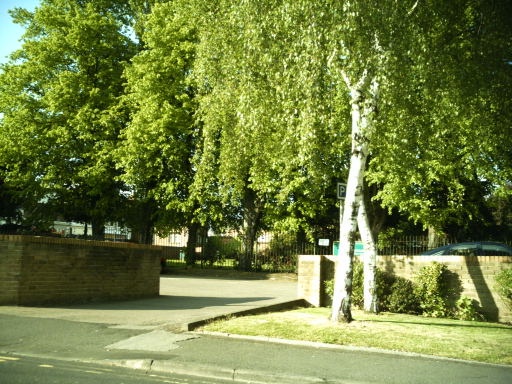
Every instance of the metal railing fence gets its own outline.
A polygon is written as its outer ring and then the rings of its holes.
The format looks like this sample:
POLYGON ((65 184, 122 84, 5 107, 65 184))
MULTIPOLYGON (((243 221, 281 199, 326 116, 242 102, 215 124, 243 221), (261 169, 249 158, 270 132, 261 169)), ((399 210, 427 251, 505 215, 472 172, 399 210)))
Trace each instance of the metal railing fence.
MULTIPOLYGON (((329 240, 329 246, 319 246, 317 242, 299 241, 294 235, 270 234, 265 234, 258 239, 254 246, 252 259, 250 264, 253 271, 270 272, 296 272, 298 255, 305 254, 316 254, 333 255, 333 241, 329 240)), ((244 246, 241 238, 230 236, 210 236, 202 240, 202 245, 196 248, 196 258, 193 265, 200 268, 239 269, 245 254, 244 246)), ((398 236, 378 243, 378 255, 417 255, 429 249, 455 242, 447 238, 441 239, 436 242, 429 241, 427 236, 398 236)), ((170 246, 162 245, 162 257, 168 267, 184 267, 188 264, 185 256, 186 242, 170 246)), ((49 237, 73 237, 84 238, 85 236, 72 236, 55 233, 39 233, 29 229, 25 231, 0 231, 4 233, 49 237)), ((116 242, 128 241, 129 234, 123 234, 117 229, 110 235, 105 236, 105 241, 116 242)), ((503 241, 512 247, 512 240, 503 241)))
MULTIPOLYGON (((252 271, 271 272, 295 272, 296 268, 298 255, 303 254, 329 254, 333 251, 328 247, 321 247, 312 242, 302 241, 297 241, 296 236, 276 235, 271 236, 263 235, 255 242, 252 254, 251 267, 252 271)), ((210 236, 203 241, 204 245, 200 247, 196 248, 196 256, 195 265, 204 268, 238 269, 246 253, 244 247, 244 243, 242 239, 236 237, 226 236, 210 236)), ((185 254, 185 246, 183 245, 179 253, 179 258, 175 257, 167 260, 167 265, 171 267, 178 267, 186 265, 185 254)))

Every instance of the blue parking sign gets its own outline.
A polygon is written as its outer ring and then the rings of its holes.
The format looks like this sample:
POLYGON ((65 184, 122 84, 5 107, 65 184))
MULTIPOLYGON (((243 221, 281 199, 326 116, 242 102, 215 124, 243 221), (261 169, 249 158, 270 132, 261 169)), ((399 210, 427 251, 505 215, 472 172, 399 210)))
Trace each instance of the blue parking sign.
POLYGON ((346 195, 346 184, 344 183, 337 183, 337 198, 340 199, 345 199, 346 195))

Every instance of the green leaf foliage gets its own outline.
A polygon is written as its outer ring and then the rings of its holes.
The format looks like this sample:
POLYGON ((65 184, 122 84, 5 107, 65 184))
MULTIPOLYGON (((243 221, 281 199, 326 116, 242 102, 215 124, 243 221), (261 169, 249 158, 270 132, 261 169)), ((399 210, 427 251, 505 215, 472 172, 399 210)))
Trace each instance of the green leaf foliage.
POLYGON ((123 91, 122 75, 125 64, 135 52, 135 44, 123 31, 127 17, 128 8, 115 1, 93 1, 45 0, 31 13, 19 8, 13 11, 14 21, 26 26, 22 48, 11 56, 11 60, 3 66, 0 76, 0 111, 3 115, 0 124, 0 163, 4 170, 5 181, 17 189, 27 205, 44 206, 50 210, 46 215, 61 215, 78 221, 93 220, 99 230, 107 218, 114 218, 122 202, 122 184, 116 181, 117 172, 112 154, 117 142, 122 121, 110 111, 123 91))
POLYGON ((499 293, 506 301, 508 305, 512 307, 512 268, 507 268, 498 273, 495 278, 496 280, 496 287, 499 293))
POLYGON ((509 151, 511 136, 507 133, 510 129, 510 93, 512 78, 510 35, 511 19, 505 15, 511 13, 510 2, 460 1, 449 2, 429 1, 419 2, 407 18, 409 32, 402 49, 396 51, 385 87, 381 107, 382 123, 391 128, 382 130, 376 142, 368 176, 369 182, 379 184, 381 188, 377 197, 385 206, 405 212, 414 220, 444 231, 451 223, 461 227, 472 221, 482 226, 488 218, 479 210, 486 195, 507 188, 510 182, 511 161, 509 151))
POLYGON ((153 201, 156 210, 151 213, 154 217, 154 224, 160 229, 171 227, 178 228, 184 226, 190 222, 194 207, 189 198, 189 188, 194 176, 191 160, 194 154, 199 131, 194 122, 194 115, 196 107, 194 97, 195 91, 189 80, 192 62, 195 56, 196 42, 196 31, 190 19, 179 13, 179 5, 186 2, 157 3, 145 20, 143 33, 144 49, 135 56, 126 70, 127 88, 120 108, 127 110, 130 115, 130 121, 122 132, 123 141, 116 152, 118 165, 123 171, 122 179, 128 184, 137 199, 153 201))
POLYGON ((15 22, 26 28, 22 47, 0 71, 0 178, 6 190, 24 205, 25 212, 47 217, 58 213, 77 221, 131 218, 134 223, 141 216, 161 231, 198 222, 214 228, 241 227, 247 239, 253 239, 263 227, 313 234, 317 226, 335 232, 337 217, 335 183, 346 179, 350 149, 350 97, 345 78, 354 83, 365 74, 379 85, 379 97, 371 131, 366 181, 377 194, 372 202, 439 231, 475 230, 493 220, 487 202, 498 205, 508 201, 512 176, 512 136, 510 132, 512 113, 512 6, 510 1, 459 0, 383 1, 377 6, 368 1, 250 0, 236 3, 228 0, 121 1, 117 0, 43 0, 33 13, 16 7, 11 13, 15 22))

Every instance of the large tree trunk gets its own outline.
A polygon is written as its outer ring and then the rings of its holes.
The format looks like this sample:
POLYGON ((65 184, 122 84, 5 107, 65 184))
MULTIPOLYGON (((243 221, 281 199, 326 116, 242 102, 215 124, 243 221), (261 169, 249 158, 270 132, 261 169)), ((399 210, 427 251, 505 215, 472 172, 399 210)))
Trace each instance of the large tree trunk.
POLYGON ((352 96, 352 152, 343 215, 340 230, 339 253, 336 261, 334 291, 332 307, 332 321, 336 322, 341 321, 352 322, 351 305, 353 266, 354 244, 357 226, 357 216, 362 193, 362 184, 364 171, 366 162, 366 154, 358 140, 361 136, 360 129, 360 112, 361 94, 358 89, 351 90, 352 96))
POLYGON ((136 228, 132 229, 132 241, 141 244, 146 244, 151 245, 153 242, 153 235, 154 235, 152 223, 149 221, 141 219, 141 224, 136 228))
POLYGON ((362 199, 359 208, 358 219, 357 217, 359 231, 364 245, 363 268, 364 282, 363 286, 364 306, 365 311, 374 313, 378 313, 378 300, 376 286, 376 259, 377 253, 374 238, 369 224, 369 220, 364 199, 362 199))
POLYGON ((353 267, 354 245, 357 227, 357 221, 358 211, 361 199, 362 187, 362 177, 365 166, 365 159, 363 153, 359 151, 354 151, 352 155, 348 181, 347 184, 347 193, 344 207, 344 211, 340 229, 340 237, 338 257, 336 261, 335 272, 334 294, 332 308, 332 320, 336 322, 341 321, 352 322, 351 305, 353 267))
POLYGON ((243 239, 244 245, 244 250, 240 257, 239 265, 239 269, 243 271, 248 271, 252 270, 252 266, 254 258, 254 246, 256 241, 256 237, 255 228, 252 224, 246 223, 244 230, 244 235, 243 239))
POLYGON ((437 247, 443 245, 446 241, 446 236, 445 234, 438 231, 433 227, 429 225, 428 230, 428 249, 436 248, 437 247))
POLYGON ((362 91, 368 80, 366 71, 356 85, 352 85, 346 74, 342 74, 351 94, 352 138, 352 149, 343 218, 340 227, 340 239, 339 254, 336 263, 333 301, 331 318, 333 322, 343 321, 348 322, 352 321, 351 303, 353 268, 354 241, 357 227, 357 219, 363 195, 363 178, 367 160, 370 137, 370 130, 371 116, 375 109, 376 98, 378 85, 374 78, 371 83, 368 94, 369 100, 365 100, 362 91))
POLYGON ((247 188, 244 196, 243 219, 243 229, 244 251, 240 257, 239 268, 244 271, 250 271, 252 268, 252 263, 254 259, 254 247, 259 229, 261 212, 260 205, 256 193, 252 189, 247 188))
POLYGON ((188 236, 185 254, 186 265, 194 265, 196 261, 196 249, 198 233, 200 226, 198 223, 192 223, 187 228, 188 232, 188 236))
POLYGON ((92 238, 95 240, 104 240, 105 238, 105 225, 104 218, 100 217, 92 217, 91 222, 92 220, 92 238))
POLYGON ((154 220, 156 208, 156 203, 151 199, 143 195, 137 195, 134 199, 128 202, 127 207, 127 212, 128 226, 131 227, 131 241, 141 244, 153 244, 154 236, 154 220))
POLYGON ((383 208, 378 202, 372 202, 372 198, 377 192, 379 186, 375 185, 369 186, 365 181, 364 186, 364 201, 366 213, 367 213, 373 238, 376 242, 378 239, 378 235, 382 230, 386 224, 386 221, 389 217, 388 210, 383 208))

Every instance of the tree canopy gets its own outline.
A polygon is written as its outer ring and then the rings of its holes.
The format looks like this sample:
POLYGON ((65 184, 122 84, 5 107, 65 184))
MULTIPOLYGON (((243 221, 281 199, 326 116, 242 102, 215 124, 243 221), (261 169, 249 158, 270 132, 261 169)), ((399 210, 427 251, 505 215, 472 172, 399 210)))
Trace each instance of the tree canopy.
POLYGON ((190 188, 195 174, 192 162, 196 148, 196 143, 200 136, 200 124, 196 124, 194 115, 196 110, 195 90, 190 78, 192 64, 195 57, 196 43, 196 29, 187 16, 174 3, 161 3, 155 5, 152 11, 146 18, 142 38, 145 47, 133 59, 131 65, 127 66, 125 74, 127 81, 126 92, 123 99, 122 108, 128 111, 130 116, 128 124, 122 132, 122 141, 117 153, 118 165, 123 171, 122 179, 129 185, 135 199, 144 205, 149 225, 162 232, 185 227, 189 229, 189 240, 194 239, 198 221, 194 216, 196 205, 190 196, 190 188))
MULTIPOLYGON (((235 3, 229 0, 119 1, 43 0, 33 13, 17 8, 11 12, 15 21, 26 27, 22 46, 0 70, 0 193, 13 197, 9 210, 21 201, 27 212, 49 217, 58 214, 99 227, 107 220, 131 220, 131 225, 166 230, 177 227, 234 227, 244 232, 248 251, 259 230, 269 228, 308 232, 312 237, 317 226, 337 221, 335 184, 347 178, 354 148, 362 149, 361 167, 363 179, 375 192, 373 203, 442 232, 493 217, 487 210, 507 202, 512 180, 511 90, 512 72, 511 5, 509 1, 457 0, 386 0, 377 6, 366 1, 249 0, 235 3), (355 120, 365 131, 354 135, 355 120)), ((358 193, 370 194, 360 181, 358 193)))
POLYGON ((94 229, 100 234, 106 219, 114 219, 120 207, 123 187, 116 179, 118 175, 112 155, 122 123, 118 116, 111 115, 111 108, 123 92, 122 76, 124 65, 134 54, 136 45, 124 32, 127 9, 116 1, 94 1, 45 0, 31 13, 19 8, 13 11, 14 21, 26 26, 22 49, 12 54, 10 62, 2 66, 0 77, 0 110, 3 115, 1 122, 0 156, 5 181, 15 186, 22 194, 26 204, 41 205, 52 208, 50 212, 62 214, 78 221, 92 221, 94 229))
POLYGON ((507 190, 511 182, 510 141, 510 87, 512 80, 510 36, 510 2, 475 2, 459 1, 447 3, 431 1, 418 3, 407 20, 414 28, 415 42, 405 51, 396 52, 403 61, 396 61, 395 73, 406 72, 409 79, 397 77, 386 85, 387 96, 382 101, 381 113, 392 129, 382 131, 376 143, 368 175, 369 181, 380 185, 381 189, 377 197, 388 208, 396 207, 414 219, 443 231, 449 223, 461 226, 468 222, 479 220, 478 208, 482 203, 481 198, 507 190))

